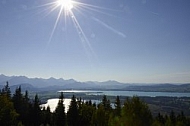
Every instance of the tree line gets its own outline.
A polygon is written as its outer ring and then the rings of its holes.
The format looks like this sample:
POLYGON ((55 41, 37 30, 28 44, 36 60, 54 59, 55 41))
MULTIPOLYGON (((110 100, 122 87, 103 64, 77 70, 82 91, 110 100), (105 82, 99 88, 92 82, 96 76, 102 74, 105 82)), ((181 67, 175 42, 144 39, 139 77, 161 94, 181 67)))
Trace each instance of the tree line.
POLYGON ((62 92, 59 97, 59 101, 56 108, 54 112, 51 112, 49 105, 46 109, 45 107, 41 108, 40 105, 40 100, 37 94, 35 95, 34 99, 30 99, 26 90, 24 94, 22 94, 21 87, 16 88, 15 92, 12 95, 9 87, 8 82, 0 91, 0 126, 190 126, 190 118, 186 117, 182 112, 177 115, 172 111, 171 111, 170 115, 161 115, 160 113, 155 117, 153 117, 149 108, 147 104, 139 99, 136 95, 131 98, 126 98, 124 104, 121 104, 119 96, 116 97, 115 101, 113 106, 108 98, 104 95, 100 103, 99 104, 93 103, 90 99, 89 101, 85 101, 80 98, 77 99, 73 94, 67 113, 65 112, 64 99, 64 95, 62 92))

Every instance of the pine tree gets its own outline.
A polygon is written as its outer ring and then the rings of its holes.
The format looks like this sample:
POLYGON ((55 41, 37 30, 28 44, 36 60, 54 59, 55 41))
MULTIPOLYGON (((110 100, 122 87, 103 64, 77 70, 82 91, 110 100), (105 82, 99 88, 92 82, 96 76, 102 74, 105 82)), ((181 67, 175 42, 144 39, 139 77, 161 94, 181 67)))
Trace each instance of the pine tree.
POLYGON ((135 96, 131 98, 126 100, 122 109, 121 122, 122 125, 137 126, 147 126, 151 125, 152 121, 152 116, 147 104, 140 100, 139 97, 138 97, 135 96))
POLYGON ((102 103, 101 103, 105 110, 108 111, 112 110, 111 104, 109 99, 108 101, 106 94, 105 96, 104 94, 102 101, 102 103))
POLYGON ((30 100, 28 96, 28 91, 25 91, 25 94, 23 98, 23 104, 22 108, 23 112, 22 114, 23 116, 23 120, 22 121, 23 125, 29 125, 30 124, 29 119, 30 121, 30 108, 29 107, 31 103, 30 104, 30 100))
POLYGON ((15 111, 13 104, 10 100, 6 95, 0 95, 0 126, 12 126, 17 124, 17 121, 18 113, 16 113, 16 109, 15 111))
POLYGON ((117 96, 116 99, 114 106, 115 106, 115 114, 116 116, 120 116, 121 114, 121 104, 119 96, 117 96))
POLYGON ((14 107, 16 111, 19 115, 18 120, 22 122, 23 122, 24 118, 24 114, 23 114, 25 110, 23 110, 24 103, 23 98, 23 96, 21 92, 21 87, 20 85, 17 89, 16 87, 15 93, 13 95, 12 99, 14 106, 14 107))
POLYGON ((58 126, 65 126, 66 124, 66 117, 64 103, 63 105, 64 100, 62 99, 64 99, 63 92, 61 92, 61 94, 59 98, 59 101, 56 108, 54 113, 55 117, 54 120, 55 118, 55 125, 58 126))
POLYGON ((50 110, 50 106, 48 106, 46 110, 45 121, 45 123, 51 125, 52 123, 52 114, 50 110))
POLYGON ((71 101, 68 112, 67 113, 67 121, 69 126, 78 126, 78 123, 79 115, 77 102, 75 96, 73 95, 71 99, 71 101))
POLYGON ((170 114, 170 118, 172 125, 175 125, 176 123, 176 117, 174 111, 172 110, 170 114))
POLYGON ((108 120, 106 111, 103 105, 101 103, 93 114, 92 121, 93 126, 107 126, 108 124, 108 120))
POLYGON ((40 101, 37 94, 36 93, 35 97, 32 108, 32 118, 34 126, 39 126, 41 123, 41 110, 39 104, 40 106, 40 101))
POLYGON ((7 98, 11 99, 11 93, 8 81, 7 81, 5 86, 4 87, 0 92, 1 95, 6 95, 7 97, 7 98))
POLYGON ((79 110, 79 125, 82 126, 90 126, 92 122, 91 122, 93 114, 95 111, 95 109, 93 105, 92 104, 91 100, 89 101, 84 102, 86 103, 82 102, 80 103, 80 107, 81 106, 79 110))
POLYGON ((177 121, 178 125, 180 123, 183 125, 188 125, 186 123, 186 121, 187 123, 186 118, 182 110, 180 114, 179 113, 177 117, 177 121))

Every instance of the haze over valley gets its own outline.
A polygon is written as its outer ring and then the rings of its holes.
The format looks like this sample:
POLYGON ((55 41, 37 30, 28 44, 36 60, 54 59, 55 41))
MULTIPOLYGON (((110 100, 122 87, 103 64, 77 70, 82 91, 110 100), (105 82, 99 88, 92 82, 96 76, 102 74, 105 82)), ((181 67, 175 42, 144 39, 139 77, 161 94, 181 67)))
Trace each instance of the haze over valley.
POLYGON ((8 82, 12 90, 15 90, 17 87, 22 86, 23 90, 36 91, 61 90, 65 90, 69 89, 76 90, 78 89, 83 90, 117 90, 136 91, 151 91, 170 92, 190 92, 190 83, 182 83, 178 84, 166 83, 152 83, 154 84, 148 83, 150 84, 144 83, 121 83, 113 80, 102 82, 97 82, 92 81, 84 82, 80 82, 76 80, 72 79, 66 80, 62 78, 58 79, 56 79, 52 77, 48 79, 38 78, 29 78, 25 76, 6 76, 2 74, 0 76, 0 87, 2 87, 8 82))

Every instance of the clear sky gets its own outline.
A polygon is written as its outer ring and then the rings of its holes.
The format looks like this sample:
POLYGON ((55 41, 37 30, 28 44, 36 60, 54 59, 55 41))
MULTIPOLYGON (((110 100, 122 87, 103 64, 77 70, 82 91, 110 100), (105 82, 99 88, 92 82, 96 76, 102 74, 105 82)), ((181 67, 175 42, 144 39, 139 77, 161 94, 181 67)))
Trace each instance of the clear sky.
POLYGON ((190 0, 73 0, 72 3, 63 2, 63 6, 55 0, 0 0, 0 73, 7 75, 22 75, 30 77, 36 77, 47 78, 51 77, 68 79, 72 78, 79 81, 101 81, 114 80, 127 83, 183 83, 190 82, 190 0))

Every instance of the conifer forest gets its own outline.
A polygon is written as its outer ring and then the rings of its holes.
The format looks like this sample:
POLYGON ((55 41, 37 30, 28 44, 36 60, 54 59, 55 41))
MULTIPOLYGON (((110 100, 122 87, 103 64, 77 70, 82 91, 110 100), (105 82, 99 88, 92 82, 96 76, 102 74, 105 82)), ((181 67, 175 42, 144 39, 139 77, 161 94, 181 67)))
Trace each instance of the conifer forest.
POLYGON ((172 111, 171 110, 171 114, 165 115, 158 113, 157 116, 153 116, 147 104, 138 97, 134 96, 130 98, 126 98, 125 102, 122 104, 118 95, 115 99, 114 106, 112 106, 109 100, 106 95, 103 96, 101 102, 97 104, 92 102, 91 100, 85 101, 80 98, 78 98, 74 95, 72 96, 68 111, 65 113, 65 105, 63 104, 64 100, 64 95, 62 91, 59 97, 59 101, 56 108, 54 112, 51 112, 49 105, 47 108, 43 107, 44 108, 40 107, 40 100, 37 93, 33 99, 30 99, 28 95, 28 91, 25 91, 25 93, 22 93, 21 87, 16 88, 15 92, 11 93, 8 83, 0 90, 0 126, 190 126, 190 119, 188 116, 184 115, 183 110, 179 115, 172 111))

